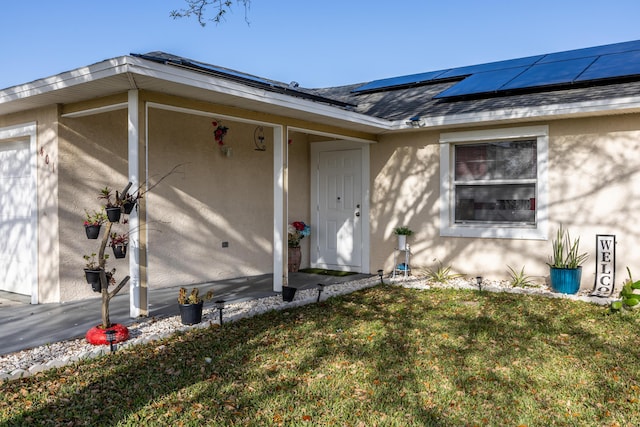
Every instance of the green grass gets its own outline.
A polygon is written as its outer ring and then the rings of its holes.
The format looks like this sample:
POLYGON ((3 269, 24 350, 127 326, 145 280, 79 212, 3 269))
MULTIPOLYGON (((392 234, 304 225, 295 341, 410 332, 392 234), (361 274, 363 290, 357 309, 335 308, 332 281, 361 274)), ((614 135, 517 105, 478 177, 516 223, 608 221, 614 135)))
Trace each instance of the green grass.
POLYGON ((300 269, 299 272, 313 274, 325 275, 341 277, 358 274, 354 272, 345 271, 331 270, 315 268, 308 268, 306 269, 300 269))
POLYGON ((380 286, 313 305, 271 313, 214 328, 194 331, 165 340, 120 351, 112 355, 0 385, 0 425, 36 425, 307 426, 631 426, 640 425, 640 351, 637 343, 638 315, 608 316, 608 309, 570 300, 519 295, 437 289, 422 291, 390 286, 380 286))

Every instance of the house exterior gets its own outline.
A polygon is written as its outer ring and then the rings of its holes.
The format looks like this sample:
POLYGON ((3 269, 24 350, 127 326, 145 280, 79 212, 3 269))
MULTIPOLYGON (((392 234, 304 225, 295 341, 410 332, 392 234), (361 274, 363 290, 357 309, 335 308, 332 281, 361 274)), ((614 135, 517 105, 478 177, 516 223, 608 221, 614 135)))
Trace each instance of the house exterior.
POLYGON ((582 275, 582 289, 592 288, 596 271, 595 239, 598 234, 616 235, 616 263, 619 270, 640 265, 635 249, 640 240, 633 218, 640 206, 640 41, 438 71, 333 88, 306 89, 160 52, 122 56, 0 91, 1 227, 0 264, 7 273, 0 283, 0 290, 31 296, 32 303, 52 303, 95 297, 83 278, 84 255, 96 251, 97 243, 84 237, 84 211, 100 208, 98 193, 106 186, 119 191, 129 182, 146 192, 126 224, 117 225, 130 233, 129 256, 123 260, 108 259, 108 268, 117 267, 116 280, 130 274, 131 316, 147 315, 148 288, 182 286, 251 275, 272 274, 275 292, 287 283, 287 223, 299 220, 311 225, 311 237, 302 240, 302 265, 369 273, 394 269, 395 227, 404 224, 416 232, 410 239, 412 268, 433 267, 436 260, 465 275, 506 278, 508 265, 543 280, 549 275, 546 262, 551 252, 550 241, 560 223, 581 241, 582 249, 591 254, 582 275), (229 128, 221 144, 213 135, 218 125, 229 128))

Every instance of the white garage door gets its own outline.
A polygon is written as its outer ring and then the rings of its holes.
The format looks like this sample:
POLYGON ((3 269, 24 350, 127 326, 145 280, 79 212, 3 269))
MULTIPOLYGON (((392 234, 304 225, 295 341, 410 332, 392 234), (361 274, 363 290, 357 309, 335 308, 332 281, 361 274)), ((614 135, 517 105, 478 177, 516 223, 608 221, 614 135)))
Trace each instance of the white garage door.
MULTIPOLYGON (((24 137, 17 140, 0 140, 0 290, 32 296, 32 302, 38 299, 32 294, 35 289, 34 281, 37 276, 36 215, 36 203, 35 170, 33 159, 35 152, 31 151, 32 138, 24 137)), ((0 129, 0 137, 4 133, 0 129)))

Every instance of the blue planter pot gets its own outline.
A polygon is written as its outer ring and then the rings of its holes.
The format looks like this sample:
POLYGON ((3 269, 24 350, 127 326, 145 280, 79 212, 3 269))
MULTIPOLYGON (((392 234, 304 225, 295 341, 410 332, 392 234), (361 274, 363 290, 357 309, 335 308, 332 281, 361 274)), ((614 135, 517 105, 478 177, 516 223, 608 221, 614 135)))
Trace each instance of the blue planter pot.
POLYGON ((582 267, 574 269, 550 267, 550 280, 552 289, 556 292, 567 294, 573 294, 577 293, 580 287, 582 267))

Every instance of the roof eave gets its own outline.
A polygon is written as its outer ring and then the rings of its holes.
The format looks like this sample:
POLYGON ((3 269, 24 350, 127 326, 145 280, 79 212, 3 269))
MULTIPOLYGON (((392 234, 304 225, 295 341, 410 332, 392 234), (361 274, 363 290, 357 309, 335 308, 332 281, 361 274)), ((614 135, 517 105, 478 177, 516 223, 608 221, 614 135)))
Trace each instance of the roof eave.
POLYGON ((397 120, 393 122, 393 129, 401 131, 435 129, 440 128, 473 126, 498 124, 508 122, 519 122, 586 117, 604 114, 608 115, 634 113, 640 112, 640 96, 624 97, 595 101, 588 101, 540 106, 503 109, 436 116, 420 116, 420 127, 413 126, 408 120, 397 120))
MULTIPOLYGON (((373 133, 379 133, 392 129, 391 121, 361 114, 316 101, 305 99, 246 85, 219 77, 207 75, 194 71, 157 63, 128 55, 99 62, 95 64, 24 84, 0 90, 0 115, 11 111, 10 104, 43 95, 49 95, 88 83, 128 73, 133 76, 130 89, 139 88, 135 80, 136 75, 149 77, 243 99, 261 104, 268 108, 276 106, 286 109, 298 115, 302 114, 311 120, 315 117, 333 121, 340 126, 353 127, 373 133)), ((43 100, 40 105, 35 101, 30 107, 50 105, 50 101, 43 100)))

